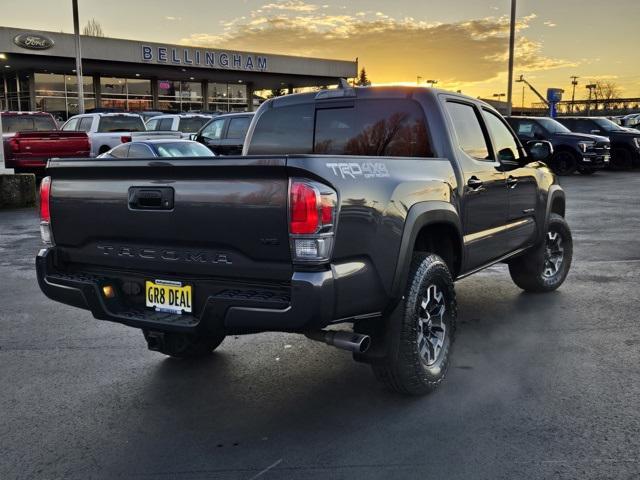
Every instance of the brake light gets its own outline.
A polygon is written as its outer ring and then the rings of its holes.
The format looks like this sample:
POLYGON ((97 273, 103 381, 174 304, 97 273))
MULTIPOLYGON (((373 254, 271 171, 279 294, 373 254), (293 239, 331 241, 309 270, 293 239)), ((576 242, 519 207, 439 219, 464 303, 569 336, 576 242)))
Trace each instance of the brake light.
POLYGON ((316 233, 319 223, 318 206, 317 191, 311 186, 304 183, 292 183, 290 196, 291 200, 291 214, 290 233, 295 234, 309 234, 316 233))
POLYGON ((9 143, 9 148, 12 153, 19 153, 20 149, 20 145, 19 140, 15 138, 11 138, 8 143, 9 143))
POLYGON ((43 243, 50 245, 53 245, 53 239, 51 231, 50 193, 51 187, 51 177, 46 177, 42 179, 40 187, 40 225, 41 235, 43 243))
POLYGON ((335 224, 337 204, 337 193, 328 186, 310 180, 292 179, 290 183, 289 196, 290 220, 289 227, 292 255, 295 262, 318 263, 330 261, 335 233, 335 224))
POLYGON ((129 135, 124 135, 126 136, 121 136, 121 143, 127 143, 132 141, 132 137, 129 135))

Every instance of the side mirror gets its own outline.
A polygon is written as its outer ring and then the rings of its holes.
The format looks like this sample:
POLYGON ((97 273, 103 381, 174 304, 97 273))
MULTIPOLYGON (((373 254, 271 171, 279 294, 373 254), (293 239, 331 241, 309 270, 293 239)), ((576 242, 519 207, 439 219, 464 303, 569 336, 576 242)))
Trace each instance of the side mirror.
POLYGON ((553 155, 553 146, 549 141, 537 140, 527 142, 526 147, 527 152, 533 161, 542 161, 546 160, 553 155))
POLYGON ((196 141, 197 137, 197 133, 193 133, 189 135, 189 139, 193 141, 196 141))

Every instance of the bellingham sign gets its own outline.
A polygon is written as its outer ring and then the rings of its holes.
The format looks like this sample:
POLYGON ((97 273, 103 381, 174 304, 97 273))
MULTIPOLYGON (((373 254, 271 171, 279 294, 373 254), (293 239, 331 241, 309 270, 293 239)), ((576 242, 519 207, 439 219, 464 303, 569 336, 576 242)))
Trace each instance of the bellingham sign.
POLYGON ((268 70, 268 57, 264 56, 244 53, 232 53, 198 49, 196 48, 181 48, 171 47, 142 45, 141 50, 142 61, 147 63, 216 68, 236 70, 253 71, 263 72, 268 70))

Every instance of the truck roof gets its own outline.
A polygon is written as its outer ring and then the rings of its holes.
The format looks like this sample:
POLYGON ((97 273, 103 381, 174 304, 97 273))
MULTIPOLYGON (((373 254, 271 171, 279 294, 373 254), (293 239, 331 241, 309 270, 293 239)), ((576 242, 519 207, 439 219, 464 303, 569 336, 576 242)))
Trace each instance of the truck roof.
POLYGON ((272 102, 274 107, 299 104, 325 100, 337 100, 341 98, 404 98, 411 94, 417 94, 422 96, 435 97, 444 94, 487 107, 495 111, 495 108, 482 100, 459 93, 440 89, 415 86, 395 86, 355 87, 331 89, 314 92, 296 94, 276 97, 267 101, 272 102))

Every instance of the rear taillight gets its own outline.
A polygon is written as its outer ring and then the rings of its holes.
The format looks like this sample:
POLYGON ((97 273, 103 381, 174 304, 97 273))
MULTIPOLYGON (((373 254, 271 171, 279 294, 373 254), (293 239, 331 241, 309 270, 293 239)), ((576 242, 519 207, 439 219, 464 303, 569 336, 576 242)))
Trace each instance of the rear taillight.
POLYGON ((121 136, 121 143, 127 143, 132 141, 132 137, 129 135, 125 135, 127 136, 121 136))
POLYGON ((293 262, 318 263, 326 262, 330 260, 333 247, 335 232, 335 225, 337 214, 337 194, 332 188, 317 182, 301 179, 291 179, 289 193, 289 229, 293 262))
POLYGON ((19 153, 20 151, 20 145, 19 140, 15 138, 11 138, 8 143, 10 151, 13 153, 19 153))
POLYGON ((53 245, 53 239, 51 231, 50 193, 51 187, 51 177, 46 177, 42 179, 40 186, 40 230, 43 243, 49 245, 53 245))

